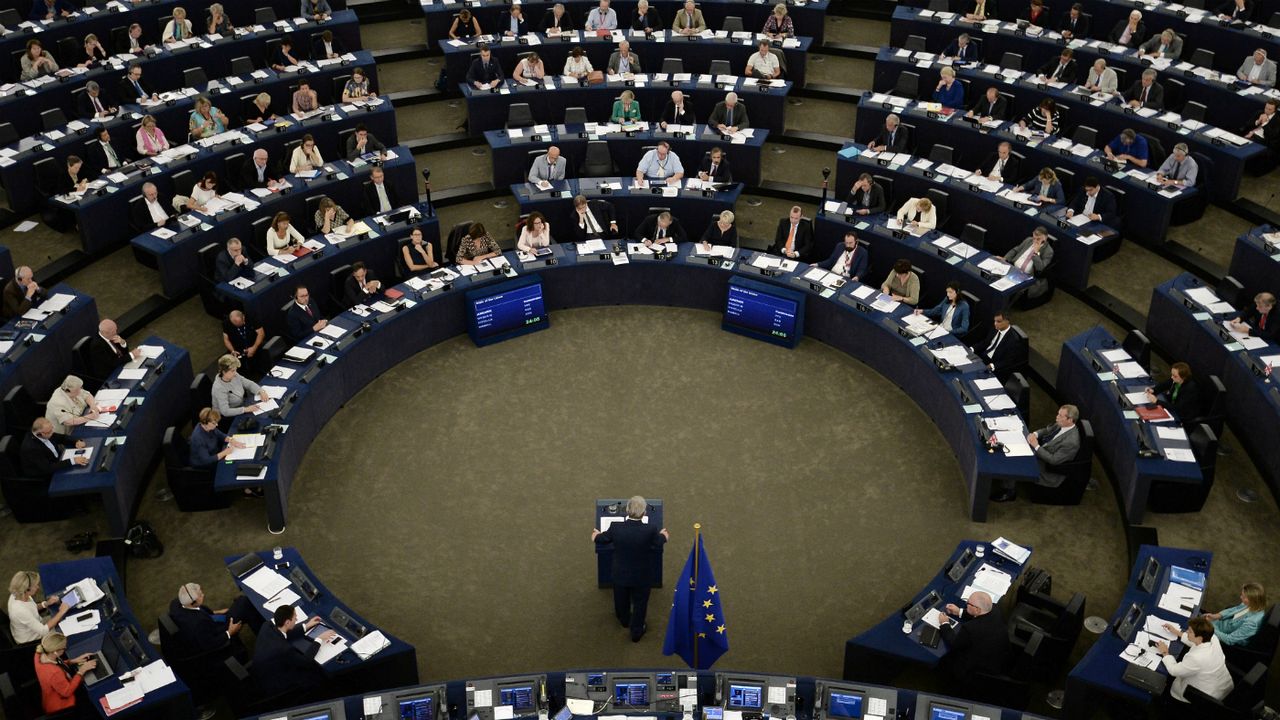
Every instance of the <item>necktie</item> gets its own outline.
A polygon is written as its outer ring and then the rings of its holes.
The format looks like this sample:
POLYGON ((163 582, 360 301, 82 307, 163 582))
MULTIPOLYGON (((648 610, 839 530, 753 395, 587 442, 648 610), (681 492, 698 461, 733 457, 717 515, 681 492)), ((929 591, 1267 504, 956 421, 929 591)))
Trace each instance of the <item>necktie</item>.
POLYGON ((584 223, 588 234, 600 234, 600 227, 598 226, 589 210, 584 213, 584 223))
POLYGON ((1266 314, 1260 314, 1259 329, 1261 330, 1265 329, 1265 327, 1268 315, 1266 314))
POLYGON ((103 146, 108 162, 108 166, 111 168, 116 168, 119 164, 119 160, 112 146, 108 143, 104 143, 103 146))
POLYGON ((90 96, 96 113, 100 115, 105 114, 105 110, 97 96, 90 96))
POLYGON ((142 89, 138 80, 133 80, 133 85, 135 89, 136 94, 140 97, 145 97, 146 93, 142 89))
POLYGON ((659 226, 657 232, 657 239, 662 240, 665 235, 665 229, 659 226))
POLYGON ((844 265, 844 275, 848 277, 851 267, 853 258, 856 251, 852 250, 850 251, 846 251, 846 259, 844 265))
POLYGON ((733 110, 732 108, 727 108, 725 124, 727 126, 732 126, 732 122, 733 110))
POLYGON ((794 242, 797 229, 797 226, 794 222, 791 226, 789 234, 784 248, 787 253, 790 253, 794 251, 794 242))
POLYGON ((1141 104, 1145 106, 1148 97, 1149 87, 1144 87, 1141 98, 1141 104))
POLYGON ((379 208, 381 212, 389 212, 392 208, 386 190, 385 184, 375 184, 375 186, 379 201, 379 208))
POLYGON ((709 175, 710 177, 714 178, 719 164, 713 162, 711 165, 709 175))
POLYGON ((1177 398, 1181 385, 1177 383, 1175 383, 1172 390, 1171 397, 1172 401, 1176 403, 1177 398))
POLYGON ((310 308, 308 304, 307 306, 303 306, 303 308, 308 315, 310 317, 314 317, 313 313, 310 308))
POLYGON ((998 331, 995 336, 992 340, 987 349, 988 356, 995 350, 1003 336, 1003 331, 998 331))
POLYGON ((894 140, 895 132, 891 131, 888 136, 888 141, 887 146, 892 148, 894 144, 894 140))
POLYGON ((1173 179, 1177 180, 1181 179, 1182 161, 1177 161, 1174 168, 1173 179))
POLYGON ((1062 71, 1063 71, 1065 66, 1061 62, 1053 76, 1054 79, 1057 79, 1062 71))

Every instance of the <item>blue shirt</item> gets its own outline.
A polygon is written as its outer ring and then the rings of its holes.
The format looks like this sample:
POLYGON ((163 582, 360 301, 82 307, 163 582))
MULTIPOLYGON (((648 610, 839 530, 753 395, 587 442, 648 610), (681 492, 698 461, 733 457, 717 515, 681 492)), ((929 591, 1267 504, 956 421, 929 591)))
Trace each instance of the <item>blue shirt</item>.
POLYGON ((638 165, 637 171, 647 178, 665 179, 675 174, 684 172, 681 162, 674 151, 668 151, 665 161, 659 160, 657 149, 647 152, 638 165))
POLYGON ((1220 619, 1212 622, 1215 632, 1221 643, 1225 645, 1245 645, 1256 634, 1264 619, 1265 610, 1247 611, 1247 607, 1243 603, 1221 611, 1220 619), (1239 618, 1235 617, 1242 611, 1246 611, 1239 618))
POLYGON ((951 84, 949 89, 945 87, 933 93, 933 100, 940 103, 947 108, 960 109, 964 107, 964 89, 962 84, 958 79, 951 84))
POLYGON ((1119 135, 1111 141, 1108 146, 1114 154, 1127 154, 1137 159, 1142 160, 1148 159, 1149 155, 1148 145, 1146 139, 1141 135, 1137 135, 1132 144, 1127 146, 1123 143, 1122 136, 1119 135))
POLYGON ((218 453, 226 446, 226 434, 216 427, 212 432, 206 431, 198 423, 190 437, 190 453, 189 462, 192 467, 208 467, 214 465, 218 462, 218 453))

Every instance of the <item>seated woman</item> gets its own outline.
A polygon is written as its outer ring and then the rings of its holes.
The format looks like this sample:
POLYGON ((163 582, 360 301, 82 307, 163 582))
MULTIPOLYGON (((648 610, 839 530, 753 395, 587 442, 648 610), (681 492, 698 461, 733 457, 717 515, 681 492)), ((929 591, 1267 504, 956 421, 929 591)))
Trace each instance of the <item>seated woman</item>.
POLYGON ((515 69, 514 74, 515 81, 520 83, 541 81, 545 76, 545 69, 544 64, 540 57, 535 52, 531 52, 525 57, 520 60, 515 69))
POLYGON ((326 234, 340 230, 346 234, 350 234, 356 222, 333 200, 327 196, 320 199, 315 215, 314 224, 318 232, 326 234))
POLYGON ((1041 170, 1037 177, 1033 178, 1022 185, 1020 189, 1024 192, 1038 199, 1039 203, 1058 204, 1065 204, 1065 193, 1061 183, 1053 169, 1046 167, 1041 170))
POLYGON ((897 213, 897 219, 905 226, 909 226, 913 228, 925 228, 931 230, 936 228, 936 213, 930 198, 909 198, 900 208, 897 213))
POLYGON ((726 210, 721 212, 716 221, 707 227, 701 239, 702 249, 708 252, 713 245, 727 245, 735 248, 739 247, 738 235, 734 223, 735 217, 732 211, 726 210))
POLYGON ((548 247, 553 241, 551 236, 550 225, 542 213, 535 211, 529 214, 521 230, 517 245, 518 249, 532 255, 537 249, 548 247))
MULTIPOLYGON (((219 428, 222 417, 218 411, 207 406, 200 411, 197 424, 193 430, 189 440, 189 465, 194 468, 214 470, 218 462, 224 460, 236 449, 244 447, 241 442, 230 437, 219 428)), ((259 488, 245 488, 242 494, 246 497, 262 497, 263 491, 259 488)))
POLYGON ((137 152, 140 156, 147 157, 156 155, 169 149, 170 145, 162 130, 158 128, 155 117, 151 115, 145 115, 141 121, 140 126, 135 135, 137 152))
POLYGON ((280 43, 273 52, 270 62, 270 67, 278 73, 284 73, 288 68, 297 66, 301 63, 295 56, 292 51, 293 40, 290 35, 284 35, 281 39, 280 43))
POLYGON ((210 103, 209 97, 199 96, 195 102, 194 108, 190 116, 189 127, 190 136, 194 139, 207 138, 225 132, 229 123, 227 116, 210 103))
POLYGON ((209 17, 207 27, 207 31, 209 35, 218 34, 225 36, 230 36, 234 31, 234 26, 226 14, 224 6, 220 3, 214 3, 209 6, 209 17))
POLYGON ((1043 98, 1038 106, 1029 111, 1018 123, 1021 128, 1049 135, 1056 135, 1061 127, 1061 121, 1060 114, 1055 101, 1051 98, 1043 98))
POLYGON ((351 273, 344 282, 344 303, 347 308, 360 304, 365 304, 373 301, 381 289, 382 284, 367 267, 363 261, 353 262, 351 273))
POLYGON ((302 77, 299 81, 297 90, 292 94, 292 112, 297 113, 307 113, 316 110, 319 106, 317 92, 311 88, 308 80, 302 77))
POLYGON ((762 32, 772 40, 779 40, 795 36, 794 24, 792 19, 788 14, 786 3, 776 3, 772 12, 765 22, 762 32))
POLYGON ((564 68, 563 75, 573 77, 579 79, 587 78, 593 70, 593 66, 580 47, 575 46, 566 60, 564 68))
POLYGON ((478 19, 474 18, 469 9, 462 9, 454 19, 448 32, 450 39, 457 39, 468 40, 483 34, 478 19))
POLYGON ((86 190, 89 181, 87 177, 81 177, 80 174, 84 168, 83 160, 75 155, 69 155, 66 161, 66 174, 59 174, 55 176, 56 180, 54 190, 56 194, 68 194, 77 192, 82 193, 86 190))
POLYGON ((1216 635, 1222 644, 1236 646, 1246 645, 1254 637, 1264 621, 1267 604, 1265 590, 1261 584, 1249 581, 1242 586, 1240 594, 1241 603, 1216 613, 1210 613, 1203 616, 1212 623, 1216 635))
POLYGON ((31 571, 19 571, 13 577, 9 586, 10 597, 7 606, 11 634, 16 643, 21 644, 37 641, 49 634, 72 608, 59 600, 57 595, 46 596, 39 604, 33 599, 40 591, 41 585, 38 573, 31 571), (49 608, 53 613, 47 620, 41 617, 40 612, 49 608))
POLYGON ((59 67, 55 59, 44 50, 40 41, 33 38, 27 42, 27 50, 20 58, 20 72, 19 81, 24 82, 48 75, 53 75, 59 71, 59 67))
POLYGON ((218 375, 214 379, 211 391, 211 406, 223 418, 231 418, 247 413, 256 413, 259 408, 258 404, 244 404, 255 399, 264 403, 270 396, 257 384, 239 374, 238 370, 241 366, 241 361, 232 354, 225 354, 218 359, 218 375))
POLYGON ((162 34, 162 41, 166 44, 193 38, 192 24, 187 18, 187 13, 183 7, 174 7, 172 18, 167 22, 162 34))
POLYGON ((70 428, 88 423, 99 418, 99 414, 96 403, 92 395, 83 389, 83 380, 74 375, 67 375, 59 387, 54 390, 46 406, 45 417, 53 424, 55 433, 67 434, 70 428))
POLYGON ((1181 634, 1179 638, 1187 649, 1180 658, 1170 653, 1169 644, 1162 640, 1156 641, 1156 652, 1162 656, 1161 663, 1173 680, 1169 688, 1169 697, 1180 703, 1189 703, 1184 694, 1188 686, 1194 687, 1210 697, 1220 701, 1233 691, 1234 682, 1228 670, 1221 642, 1217 637, 1212 624, 1203 614, 1189 618, 1185 632, 1172 623, 1163 623, 1166 630, 1181 634))
POLYGON ((83 675, 96 667, 96 660, 88 653, 69 659, 65 657, 67 638, 60 632, 50 632, 37 645, 35 655, 35 670, 41 691, 43 710, 47 715, 76 707, 77 699, 76 691, 82 685, 83 675))
POLYGON ((216 172, 208 171, 193 187, 186 203, 188 209, 207 214, 209 202, 219 197, 218 188, 218 180, 216 172))
POLYGON ((317 21, 326 20, 330 18, 333 12, 328 0, 302 0, 300 7, 300 12, 301 16, 317 21))
POLYGON ((969 329, 970 309, 969 304, 960 293, 960 284, 955 281, 949 281, 946 286, 946 297, 937 305, 930 309, 915 309, 914 314, 923 315, 938 324, 944 330, 956 336, 961 336, 967 333, 969 329))
POLYGON ((101 44, 95 34, 89 33, 84 39, 83 50, 84 48, 84 58, 79 64, 80 67, 89 68, 94 68, 100 66, 107 58, 109 54, 101 44))
POLYGON ((324 164, 315 142, 314 137, 310 134, 306 134, 301 142, 292 152, 289 169, 290 174, 322 169, 324 164))
POLYGON ((964 87, 956 77, 955 70, 949 66, 944 66, 940 72, 940 79, 931 98, 947 108, 962 110, 964 106, 964 87))
POLYGON ((370 84, 365 72, 362 68, 357 67, 353 71, 351 79, 345 84, 342 94, 342 102, 349 102, 360 99, 376 97, 376 94, 370 90, 370 84))
POLYGON ((995 18, 998 14, 996 4, 996 0, 972 0, 973 4, 972 9, 964 14, 964 19, 971 22, 984 22, 989 18, 995 18))
POLYGON ((290 254, 300 246, 305 239, 300 232, 292 226, 288 213, 281 211, 274 216, 270 227, 266 233, 266 245, 269 255, 290 254))
POLYGON ((410 273, 418 273, 437 268, 439 264, 434 260, 434 251, 431 245, 426 242, 421 228, 415 227, 411 232, 410 241, 401 247, 404 264, 410 273))
POLYGON ((1197 384, 1193 377, 1192 370, 1187 363, 1179 361, 1171 364, 1169 379, 1145 390, 1145 394, 1150 402, 1159 404, 1173 411, 1184 425, 1189 425, 1202 414, 1202 406, 1197 384))
POLYGON ((610 122, 623 124, 641 120, 639 104, 635 99, 635 95, 633 91, 629 90, 624 90, 621 94, 619 99, 614 102, 610 118, 610 122))
POLYGON ((246 110, 245 124, 264 123, 269 122, 277 119, 277 115, 271 110, 271 96, 264 92, 260 92, 254 99, 246 110))
POLYGON ((456 257, 457 264, 474 265, 493 257, 501 256, 501 251, 497 243, 486 231, 482 223, 475 223, 470 226, 467 235, 461 240, 456 257))

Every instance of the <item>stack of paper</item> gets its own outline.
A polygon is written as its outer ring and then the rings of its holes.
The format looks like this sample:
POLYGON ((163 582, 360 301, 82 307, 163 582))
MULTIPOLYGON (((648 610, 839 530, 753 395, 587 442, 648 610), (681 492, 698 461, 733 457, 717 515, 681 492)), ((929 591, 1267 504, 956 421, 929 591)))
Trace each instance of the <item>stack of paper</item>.
POLYGON ((367 659, 389 646, 390 642, 383 634, 380 630, 374 630, 351 645, 351 649, 363 660, 367 659))
MULTIPOLYGON (((596 254, 606 252, 607 248, 603 240, 596 239, 577 243, 577 251, 579 255, 596 254)), ((467 266, 461 266, 464 268, 467 266)))
POLYGON ((1192 613, 1199 605, 1202 592, 1177 583, 1170 583, 1165 593, 1158 602, 1158 608, 1174 613, 1183 617, 1190 617, 1192 613))
POLYGON ((999 570, 988 564, 984 564, 979 569, 962 593, 961 598, 967 600, 972 593, 976 591, 985 592, 992 597, 993 602, 998 603, 1011 586, 1012 578, 1009 574, 999 570))
POLYGON ((289 587, 289 581, 273 569, 262 566, 244 579, 245 585, 259 595, 265 598, 273 598, 283 590, 289 587))
POLYGON ((1031 551, 1012 542, 1003 537, 1000 537, 991 543, 992 548, 996 553, 1017 563, 1022 564, 1029 558, 1031 551))

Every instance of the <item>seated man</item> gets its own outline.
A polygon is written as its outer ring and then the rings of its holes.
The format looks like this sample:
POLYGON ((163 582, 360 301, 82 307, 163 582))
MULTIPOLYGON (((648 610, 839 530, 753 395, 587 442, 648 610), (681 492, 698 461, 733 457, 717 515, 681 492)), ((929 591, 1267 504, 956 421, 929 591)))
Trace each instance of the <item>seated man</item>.
POLYGON ((750 124, 745 104, 740 103, 736 92, 728 92, 724 100, 716 105, 709 118, 707 124, 723 134, 731 134, 749 128, 750 124))
MULTIPOLYGON (((24 437, 19 451, 23 475, 27 477, 51 479, 56 471, 76 466, 88 466, 89 456, 78 456, 68 461, 62 459, 65 450, 72 445, 73 441, 64 435, 54 433, 54 425, 46 418, 42 416, 34 420, 30 433, 24 437)), ((74 447, 78 449, 86 447, 83 440, 75 440, 74 447)))
POLYGON ((897 259, 881 286, 881 293, 889 296, 895 301, 912 306, 917 305, 920 298, 921 284, 918 274, 914 272, 910 261, 906 259, 897 259))
POLYGON ((132 160, 129 151, 121 148, 113 143, 110 132, 106 126, 102 124, 96 131, 96 141, 87 144, 87 157, 88 175, 91 177, 116 171, 132 160))
POLYGON ((696 125, 696 116, 691 103, 680 90, 674 90, 661 116, 660 125, 664 131, 669 124, 678 125, 696 125))
POLYGON ((85 87, 85 91, 79 94, 77 105, 78 116, 84 120, 89 120, 107 118, 115 114, 117 110, 103 92, 99 84, 95 81, 89 81, 85 87))
POLYGON ((878 214, 885 211, 887 207, 887 202, 883 187, 875 181, 871 174, 863 172, 851 187, 846 201, 848 209, 858 215, 869 215, 878 214))
POLYGON ((3 291, 3 309, 0 313, 0 323, 24 314, 34 306, 42 302, 46 294, 39 284, 35 281, 32 269, 27 266, 19 266, 15 271, 15 277, 6 284, 3 291))
POLYGON ((492 58, 492 53, 487 43, 479 43, 479 56, 472 63, 466 75, 466 83, 478 90, 489 90, 502 84, 504 78, 502 70, 496 59, 492 58))
POLYGON ((598 7, 592 9, 588 15, 584 28, 587 32, 594 32, 602 30, 616 30, 618 26, 616 11, 610 8, 610 0, 600 0, 598 7))
POLYGON ((1267 59, 1267 51, 1263 48, 1259 48, 1250 56, 1243 61, 1237 72, 1237 77, 1242 81, 1269 88, 1275 86, 1277 77, 1277 66, 1275 61, 1267 59))
POLYGON ((698 178, 704 182, 723 183, 733 183, 733 178, 729 162, 722 149, 715 146, 703 159, 699 167, 698 178))
POLYGON ((87 348, 87 372, 93 378, 106 379, 119 367, 142 359, 141 352, 135 348, 131 350, 124 338, 120 336, 116 323, 110 319, 103 319, 99 324, 98 334, 90 339, 87 348))
POLYGON ((134 228, 141 232, 145 232, 163 227, 176 215, 171 206, 160 199, 156 185, 149 181, 142 184, 142 201, 130 203, 131 221, 134 228))
POLYGON ((886 117, 884 128, 878 136, 867 145, 872 152, 886 152, 899 153, 905 151, 907 139, 907 134, 905 130, 900 128, 900 117, 892 113, 886 117))
POLYGON ((962 33, 943 50, 943 58, 958 60, 962 62, 977 62, 979 58, 977 46, 971 42, 971 39, 968 33, 962 33))
POLYGON ((649 215, 640 223, 635 232, 636 239, 642 241, 647 246, 669 242, 683 243, 687 241, 687 236, 679 220, 673 217, 670 212, 665 211, 649 215))
POLYGON ((280 175, 278 168, 270 161, 267 150, 259 148, 253 152, 251 161, 243 164, 241 168, 240 184, 245 190, 256 189, 275 189, 280 175))
POLYGON ((997 675, 1004 673, 1010 654, 1010 646, 1005 622, 987 592, 979 590, 972 593, 963 609, 949 602, 944 608, 945 623, 941 625, 940 632, 948 648, 944 663, 953 676, 960 680, 967 680, 979 673, 997 675), (950 618, 958 618, 958 622, 950 618))
POLYGON ((309 289, 304 285, 300 285, 295 288, 294 295, 294 302, 289 305, 286 315, 287 338, 289 342, 296 345, 327 326, 328 322, 323 316, 318 307, 310 303, 309 289))
POLYGON ((265 370, 259 353, 265 340, 265 333, 261 323, 251 322, 242 310, 232 310, 222 325, 222 343, 227 352, 240 360, 243 373, 253 379, 260 378, 265 370))
POLYGON ((1079 418, 1079 410, 1075 405, 1067 404, 1060 407, 1053 423, 1040 430, 1028 434, 1026 438, 1039 462, 1040 468, 1039 485, 1054 488, 1060 486, 1065 479, 1065 475, 1056 467, 1074 459, 1079 450, 1081 442, 1080 433, 1076 424, 1079 418))
MULTIPOLYGON (((294 606, 286 604, 277 607, 270 622, 264 624, 258 636, 252 666, 252 673, 264 693, 271 695, 309 687, 320 687, 328 682, 324 673, 314 659, 321 646, 317 643, 307 639, 306 633, 322 621, 318 615, 306 620, 304 625, 297 625, 294 606), (302 650, 295 646, 294 642, 305 643, 302 650)), ((328 642, 337 635, 333 630, 326 630, 318 638, 319 642, 328 642)))
POLYGON ((1139 80, 1123 93, 1123 100, 1132 108, 1148 108, 1158 110, 1163 109, 1163 86, 1156 81, 1156 71, 1148 69, 1143 71, 1139 80))
POLYGON ((1007 99, 999 93, 998 88, 990 85, 986 90, 984 96, 965 114, 969 117, 976 117, 982 120, 1006 120, 1008 105, 1007 99))
POLYGON ((802 216, 803 210, 799 205, 795 205, 790 209, 788 217, 779 220, 773 244, 767 250, 770 254, 781 255, 790 259, 802 260, 808 256, 813 244, 813 230, 811 222, 802 216))
POLYGON ((749 56, 743 76, 761 79, 775 79, 781 76, 781 66, 777 56, 770 52, 771 43, 765 38, 758 43, 758 51, 749 56))
POLYGON ((1053 260, 1054 251, 1053 246, 1048 243, 1048 230, 1043 226, 1037 226, 1030 237, 1025 238, 1022 242, 1000 258, 1012 265, 1025 274, 1038 277, 1053 260))
POLYGON ((1069 47, 1064 47, 1057 58, 1051 59, 1038 69, 1037 75, 1049 81, 1053 81, 1069 83, 1075 83, 1078 77, 1076 61, 1073 57, 1074 51, 1069 47))
POLYGON ((351 160, 359 158, 369 153, 378 153, 380 157, 385 157, 386 151, 385 145, 369 132, 365 125, 361 124, 356 127, 355 132, 348 137, 346 143, 346 159, 351 160))
POLYGON ((1018 158, 1012 154, 1012 145, 1008 142, 1001 142, 998 146, 996 152, 988 155, 978 169, 979 173, 992 180, 999 180, 1011 183, 1015 182, 1019 176, 1018 163, 1018 158))
POLYGON ((100 418, 96 401, 90 393, 84 389, 84 381, 74 375, 67 375, 59 386, 52 393, 46 405, 45 417, 53 423, 55 434, 68 434, 73 427, 84 425, 100 418))
POLYGON ((696 8, 695 0, 686 0, 682 10, 678 11, 672 25, 672 29, 676 34, 688 35, 699 34, 708 29, 702 11, 696 8))
POLYGON ((1189 149, 1186 143, 1178 142, 1157 171, 1157 182, 1167 186, 1178 187, 1194 187, 1198 176, 1198 165, 1194 159, 1188 155, 1189 149))
POLYGON ((224 252, 218 254, 215 260, 215 267, 214 278, 217 283, 229 282, 234 279, 239 278, 253 279, 254 274, 252 263, 244 252, 241 241, 237 238, 232 238, 227 241, 224 252))
POLYGON ((534 159, 529 171, 527 179, 531 183, 542 181, 552 182, 565 180, 567 162, 562 160, 559 147, 553 145, 549 147, 545 154, 534 159))
POLYGON ((1065 217, 1070 218, 1078 214, 1086 215, 1091 221, 1107 224, 1114 224, 1117 218, 1118 206, 1114 194, 1102 188, 1097 177, 1089 176, 1085 180, 1081 189, 1076 192, 1068 206, 1065 217))
POLYGON ((1118 84, 1118 77, 1114 69, 1108 67, 1104 59, 1098 58, 1092 65, 1084 83, 1085 89, 1092 93, 1097 93, 1108 96, 1112 95, 1117 92, 1118 84))
POLYGON ((1140 52, 1142 56, 1158 59, 1162 58, 1176 60, 1181 57, 1183 46, 1183 40, 1171 29, 1166 29, 1158 35, 1153 37, 1141 45, 1140 52))
POLYGON ((1239 134, 1262 145, 1275 153, 1280 151, 1280 122, 1272 123, 1277 117, 1280 112, 1280 101, 1274 98, 1268 98, 1264 103, 1262 110, 1252 122, 1239 130, 1239 134))
POLYGON ((1109 42, 1131 48, 1138 48, 1146 36, 1147 31, 1142 18, 1142 13, 1134 9, 1127 18, 1119 20, 1113 28, 1107 38, 1109 42))
POLYGON ((381 290, 382 284, 368 268, 363 261, 353 262, 351 273, 344 282, 344 305, 349 308, 359 304, 365 304, 375 301, 378 294, 381 290))
POLYGON ((1089 34, 1090 19, 1085 14, 1081 3, 1075 2, 1059 24, 1058 30, 1066 39, 1071 40, 1077 38, 1087 38, 1089 34))
POLYGON ((1184 362, 1175 362, 1170 367, 1170 375, 1169 379, 1145 390, 1149 402, 1162 405, 1173 411, 1180 421, 1185 424, 1199 417, 1203 409, 1197 385, 1193 379, 1190 366, 1184 362))
POLYGON ((124 104, 137 103, 144 99, 159 97, 154 89, 142 78, 143 70, 141 65, 136 62, 130 65, 125 76, 120 80, 118 96, 124 104))
POLYGON ((382 167, 374 167, 371 171, 369 180, 364 183, 364 190, 367 216, 390 212, 408 203, 395 188, 385 181, 385 172, 382 167))
POLYGON ((1029 350, 1025 341, 1020 334, 1012 329, 1011 318, 1007 312, 996 312, 993 318, 991 335, 972 349, 1002 383, 1007 381, 1012 373, 1026 364, 1029 350))
POLYGON ((603 200, 596 200, 588 201, 584 195, 577 195, 574 199, 574 206, 575 212, 573 224, 573 229, 575 241, 580 242, 592 239, 618 236, 619 232, 612 204, 603 200))
POLYGON ((659 183, 672 184, 678 184, 684 175, 684 169, 677 154, 671 151, 669 142, 663 140, 658 143, 655 149, 650 150, 644 155, 639 163, 635 172, 636 183, 646 180, 659 183))
POLYGON ((1149 161, 1149 148, 1146 138, 1140 135, 1130 128, 1126 128, 1108 144, 1104 148, 1105 155, 1110 159, 1142 168, 1146 168, 1149 161))
POLYGON ((830 256, 824 261, 818 264, 819 267, 854 281, 860 281, 867 270, 869 262, 869 256, 868 251, 860 246, 856 233, 853 229, 847 229, 844 235, 843 243, 834 247, 830 256))
POLYGON ((260 628, 262 622, 251 602, 243 595, 238 595, 229 607, 213 611, 205 605, 205 596, 200 585, 190 581, 179 588, 176 598, 170 601, 168 613, 178 629, 178 633, 172 640, 179 649, 179 658, 186 658, 215 650, 232 641, 236 646, 235 654, 246 660, 245 651, 239 640, 238 635, 244 624, 260 628))
POLYGON ((637 74, 642 72, 639 55, 631 51, 630 41, 623 40, 618 44, 618 49, 612 53, 607 65, 609 75, 618 75, 637 74))
POLYGON ((1232 22, 1242 23, 1247 22, 1251 19, 1255 9, 1255 3, 1250 0, 1228 0, 1219 6, 1214 11, 1219 19, 1232 22))
POLYGON ((1254 309, 1231 321, 1233 331, 1242 333, 1246 332, 1251 336, 1264 338, 1273 343, 1280 340, 1280 333, 1276 330, 1280 322, 1280 313, 1276 310, 1277 301, 1276 296, 1269 292, 1261 292, 1254 296, 1254 309))

